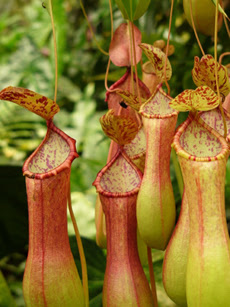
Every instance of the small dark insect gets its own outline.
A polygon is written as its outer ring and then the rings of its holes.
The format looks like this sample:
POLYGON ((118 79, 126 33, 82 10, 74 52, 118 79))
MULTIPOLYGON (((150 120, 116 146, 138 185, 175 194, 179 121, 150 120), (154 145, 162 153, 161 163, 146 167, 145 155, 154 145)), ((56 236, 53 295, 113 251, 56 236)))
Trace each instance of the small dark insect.
POLYGON ((121 103, 120 101, 120 106, 126 109, 128 106, 122 101, 121 103))
POLYGON ((43 3, 42 1, 42 6, 45 10, 46 8, 44 1, 43 3))

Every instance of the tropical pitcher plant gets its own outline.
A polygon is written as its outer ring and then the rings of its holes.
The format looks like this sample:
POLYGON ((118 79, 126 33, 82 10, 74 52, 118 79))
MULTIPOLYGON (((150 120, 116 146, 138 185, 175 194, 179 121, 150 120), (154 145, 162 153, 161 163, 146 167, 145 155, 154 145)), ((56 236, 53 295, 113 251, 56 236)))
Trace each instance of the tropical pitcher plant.
MULTIPOLYGON (((100 118, 102 130, 111 140, 107 163, 97 175, 93 183, 98 194, 95 207, 96 241, 100 247, 106 249, 106 267, 103 286, 102 305, 110 307, 136 306, 145 307, 158 306, 157 294, 152 261, 152 249, 164 251, 163 272, 163 285, 168 296, 179 306, 221 307, 230 306, 230 244, 225 213, 225 183, 226 165, 229 154, 230 128, 229 98, 230 86, 228 69, 221 63, 224 53, 217 62, 217 34, 224 20, 227 26, 227 18, 220 1, 183 0, 185 16, 192 26, 203 56, 195 56, 192 77, 197 88, 185 90, 174 98, 170 96, 169 82, 172 76, 172 66, 168 58, 174 53, 175 49, 170 43, 170 35, 174 1, 172 0, 167 44, 162 39, 150 44, 142 42, 141 30, 134 24, 146 11, 151 0, 125 1, 115 0, 125 20, 113 32, 112 4, 109 0, 111 17, 111 40, 108 54, 109 58, 105 78, 106 95, 105 100, 108 105, 108 112, 100 118), (170 173, 171 147, 175 151, 180 165, 183 195, 179 218, 176 224, 176 207, 170 173), (205 53, 200 43, 197 31, 214 37, 214 56, 205 53), (125 75, 108 87, 108 78, 111 61, 117 67, 125 67, 125 75), (176 129, 178 113, 190 111, 187 119, 176 129), (149 281, 143 268, 147 262, 149 270, 149 281)), ((54 125, 53 117, 59 110, 57 103, 57 51, 55 47, 55 94, 53 100, 27 89, 9 86, 0 92, 0 99, 14 102, 37 114, 47 121, 47 133, 41 144, 24 163, 23 174, 26 178, 29 219, 29 247, 23 282, 23 290, 26 306, 36 307, 49 306, 59 307, 89 306, 87 271, 83 248, 71 205, 70 192, 70 173, 72 161, 78 157, 75 146, 75 141, 54 125), (82 283, 79 276, 70 247, 67 229, 67 203, 75 230, 82 266, 82 283)), ((50 15, 56 43, 52 0, 48 0, 43 3, 50 15)), ((84 4, 79 1, 85 15, 84 4)), ((178 161, 173 162, 178 167, 178 161)))

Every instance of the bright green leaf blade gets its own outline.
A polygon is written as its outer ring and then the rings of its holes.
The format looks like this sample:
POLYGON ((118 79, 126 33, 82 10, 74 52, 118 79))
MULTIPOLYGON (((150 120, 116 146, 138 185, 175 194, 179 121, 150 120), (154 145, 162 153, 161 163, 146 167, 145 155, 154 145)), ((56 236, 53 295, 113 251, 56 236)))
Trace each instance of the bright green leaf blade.
POLYGON ((16 307, 16 303, 14 301, 7 284, 1 271, 0 272, 0 306, 15 307, 16 307))
MULTIPOLYGON (((222 8, 220 4, 219 5, 219 12, 221 12, 225 17, 229 19, 223 8, 222 8)), ((216 7, 216 0, 212 0, 212 1, 216 7)))
POLYGON ((50 16, 50 4, 49 0, 42 0, 42 5, 47 11, 50 16))
POLYGON ((129 20, 132 22, 135 20, 139 19, 146 11, 147 10, 150 3, 150 0, 115 0, 116 3, 122 13, 122 14, 124 18, 129 20))
MULTIPOLYGON (((67 33, 67 19, 66 12, 64 6, 64 0, 56 0, 52 2, 54 21, 56 33, 57 48, 58 58, 58 75, 60 76, 62 73, 64 66, 64 61, 63 61, 66 48, 66 41, 68 36, 67 33)), ((53 66, 55 63, 54 58, 53 60, 53 66)), ((54 51, 52 54, 53 58, 54 56, 54 51)))
POLYGON ((123 3, 127 12, 129 18, 128 19, 132 22, 134 20, 134 16, 136 9, 138 0, 123 0, 123 3))
POLYGON ((142 1, 138 1, 138 2, 134 16, 134 20, 137 20, 138 19, 146 12, 151 1, 152 0, 140 0, 142 1))

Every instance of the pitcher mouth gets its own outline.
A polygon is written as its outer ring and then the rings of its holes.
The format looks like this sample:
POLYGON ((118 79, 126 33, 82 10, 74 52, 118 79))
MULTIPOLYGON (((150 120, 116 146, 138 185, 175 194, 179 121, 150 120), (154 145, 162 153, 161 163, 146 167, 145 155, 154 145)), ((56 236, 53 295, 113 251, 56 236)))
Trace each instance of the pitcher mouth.
MULTIPOLYGON (((120 149, 113 158, 98 174, 96 179, 93 183, 93 184, 96 188, 98 193, 105 196, 114 198, 117 197, 126 197, 137 194, 139 191, 142 179, 142 174, 140 170, 134 165, 124 151, 120 149), (131 168, 135 178, 132 178, 135 180, 129 179, 133 182, 130 182, 131 188, 126 190, 125 188, 118 191, 113 190, 106 187, 106 184, 103 184, 103 176, 105 176, 107 171, 109 171, 113 166, 116 161, 118 161, 119 157, 125 158, 126 166, 131 168)), ((110 184, 114 187, 113 182, 112 184, 113 178, 108 178, 109 184, 110 184)), ((117 178, 118 180, 119 182, 119 178, 117 178)))
POLYGON ((173 99, 162 90, 162 84, 159 84, 154 92, 151 96, 141 107, 139 112, 142 116, 150 119, 153 118, 162 119, 177 116, 179 112, 175 110, 172 109, 167 103, 173 99), (157 95, 161 95, 160 97, 164 98, 165 101, 160 101, 160 104, 157 100, 157 95))
POLYGON ((185 159, 200 162, 209 162, 223 159, 227 159, 227 158, 229 154, 229 148, 227 143, 223 137, 216 131, 206 124, 203 120, 198 117, 200 116, 194 117, 194 116, 190 114, 186 121, 180 125, 177 129, 173 139, 172 148, 174 148, 177 154, 178 155, 184 157, 185 159), (212 156, 210 155, 204 156, 200 156, 193 153, 190 153, 183 148, 180 141, 182 135, 193 121, 197 123, 217 140, 219 144, 219 148, 217 149, 217 153, 212 156))
POLYGON ((62 131, 56 127, 52 121, 47 121, 47 133, 41 144, 39 146, 30 156, 25 162, 22 169, 24 176, 35 179, 45 179, 56 175, 62 171, 71 167, 71 164, 74 159, 78 157, 75 145, 76 141, 67 135, 62 131), (63 150, 59 154, 59 150, 54 148, 52 145, 52 139, 57 138, 58 146, 63 150), (50 149, 50 152, 44 153, 44 149, 50 149), (54 161, 58 155, 58 161, 54 161))
MULTIPOLYGON (((218 108, 206 112, 204 111, 199 113, 199 116, 203 122, 215 130, 221 135, 223 136, 224 132, 224 128, 223 119, 220 111, 218 108), (211 116, 208 115, 211 114, 211 116)), ((225 116, 225 118, 227 126, 227 134, 226 141, 229 142, 230 142, 230 113, 224 108, 224 104, 223 103, 223 108, 225 116)))

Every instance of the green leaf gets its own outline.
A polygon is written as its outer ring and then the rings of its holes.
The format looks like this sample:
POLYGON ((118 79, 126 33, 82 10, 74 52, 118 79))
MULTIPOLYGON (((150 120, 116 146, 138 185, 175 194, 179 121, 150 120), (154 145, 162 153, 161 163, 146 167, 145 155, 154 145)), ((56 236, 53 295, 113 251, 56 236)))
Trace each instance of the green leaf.
POLYGON ((136 10, 134 16, 134 20, 136 20, 140 18, 147 10, 151 0, 141 0, 143 1, 138 1, 136 8, 136 10))
POLYGON ((116 3, 123 15, 124 19, 127 19, 131 21, 132 22, 135 20, 139 19, 146 11, 150 3, 150 0, 115 0, 116 3))
MULTIPOLYGON (((58 57, 58 72, 59 76, 61 75, 64 68, 64 56, 66 49, 66 41, 68 36, 67 33, 67 17, 66 12, 64 6, 64 0, 56 0, 52 2, 53 11, 54 21, 56 32, 57 45, 58 57)), ((54 63, 54 58, 53 60, 53 65, 54 63)), ((54 51, 53 54, 54 56, 54 51)))
MULTIPOLYGON (((219 3, 219 10, 227 19, 228 17, 224 10, 219 3)), ((212 0, 212 1, 216 7, 217 0, 216 2, 216 0, 212 0)))
POLYGON ((134 21, 134 15, 135 13, 138 0, 123 0, 123 2, 124 4, 129 17, 130 22, 131 21, 134 21))
POLYGON ((50 16, 50 4, 49 0, 42 0, 42 5, 47 11, 50 16))
POLYGON ((129 16, 128 15, 125 7, 122 0, 115 0, 116 3, 122 14, 124 19, 129 19, 129 16))
POLYGON ((16 303, 14 302, 13 297, 12 297, 8 286, 1 271, 0 272, 0 306, 15 307, 16 307, 16 303))

